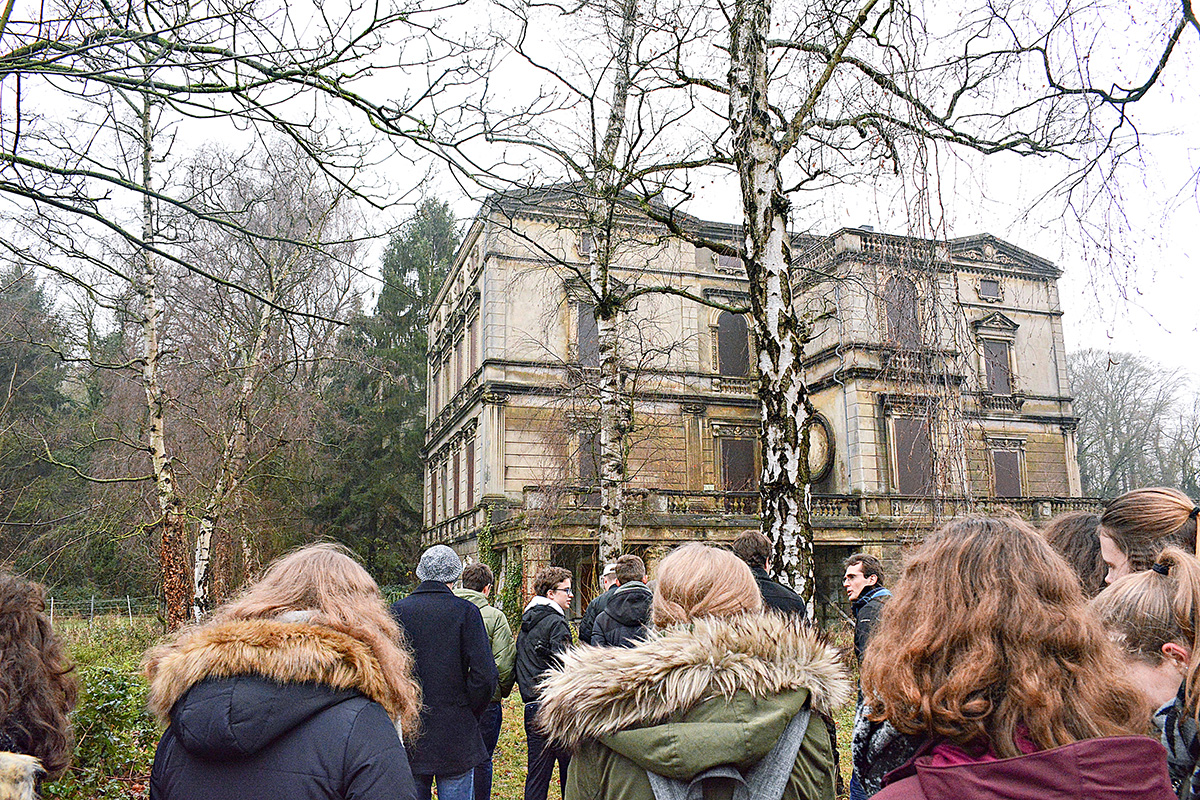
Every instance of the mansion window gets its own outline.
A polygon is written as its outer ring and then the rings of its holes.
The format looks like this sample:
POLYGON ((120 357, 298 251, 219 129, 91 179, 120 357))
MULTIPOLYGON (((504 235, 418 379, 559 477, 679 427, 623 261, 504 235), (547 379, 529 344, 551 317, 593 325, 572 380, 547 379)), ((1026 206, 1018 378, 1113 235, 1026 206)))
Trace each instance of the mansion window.
POLYGON ((886 310, 888 342, 902 348, 915 349, 921 346, 920 325, 918 311, 918 295, 915 284, 905 276, 893 276, 887 281, 884 291, 884 302, 886 310))
POLYGON ((453 515, 456 516, 461 513, 460 493, 461 479, 461 454, 459 450, 455 449, 453 459, 453 515))
POLYGON ((430 470, 430 524, 435 526, 438 521, 437 506, 438 491, 437 472, 436 467, 430 470))
POLYGON ((578 361, 581 366, 590 367, 598 367, 600 359, 598 329, 594 305, 587 301, 580 301, 577 305, 577 345, 578 361))
POLYGON ((740 257, 733 255, 717 254, 716 261, 718 267, 729 269, 740 269, 744 265, 740 257))
POLYGON ((758 487, 758 470, 756 466, 756 439, 750 438, 719 437, 718 442, 722 490, 728 492, 743 492, 756 491, 758 487))
POLYGON ((727 377, 746 377, 750 375, 750 356, 748 326, 744 315, 722 312, 718 318, 717 333, 718 374, 727 377))
POLYGON ((1000 498, 1017 498, 1025 495, 1022 490, 1021 467, 1022 454, 1020 449, 1009 446, 997 446, 993 445, 990 449, 993 473, 993 486, 994 496, 1000 498))
POLYGON ((577 244, 577 249, 580 256, 586 258, 590 256, 594 249, 594 241, 591 232, 584 231, 580 233, 577 244))
POLYGON ((1012 395, 1012 374, 1010 358, 1010 343, 1002 340, 982 339, 981 346, 984 363, 987 388, 988 392, 994 395, 1012 395))
POLYGON ((579 482, 581 486, 596 486, 599 482, 599 460, 600 452, 598 431, 578 433, 578 470, 579 482))
POLYGON ((476 467, 475 456, 475 442, 473 438, 466 442, 465 449, 466 489, 466 507, 469 509, 474 507, 475 503, 475 471, 476 467))
POLYGON ((896 472, 895 487, 900 495, 923 496, 930 494, 934 479, 932 438, 929 420, 923 417, 896 416, 892 420, 893 443, 896 472))
POLYGON ((987 300, 998 301, 1002 299, 1002 295, 1000 281, 995 278, 981 278, 979 282, 978 291, 980 298, 987 300))

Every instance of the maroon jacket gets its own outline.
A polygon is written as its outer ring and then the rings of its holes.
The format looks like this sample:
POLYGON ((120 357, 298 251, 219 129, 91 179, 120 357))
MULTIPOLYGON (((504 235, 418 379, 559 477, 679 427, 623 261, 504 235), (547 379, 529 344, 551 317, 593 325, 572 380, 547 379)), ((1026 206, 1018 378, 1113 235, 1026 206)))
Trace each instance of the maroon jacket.
POLYGON ((938 759, 925 748, 907 764, 889 774, 881 791, 873 796, 873 800, 1093 800, 1175 800, 1166 767, 1166 751, 1158 741, 1141 735, 1088 740, 1008 759, 952 762, 946 759, 938 759))

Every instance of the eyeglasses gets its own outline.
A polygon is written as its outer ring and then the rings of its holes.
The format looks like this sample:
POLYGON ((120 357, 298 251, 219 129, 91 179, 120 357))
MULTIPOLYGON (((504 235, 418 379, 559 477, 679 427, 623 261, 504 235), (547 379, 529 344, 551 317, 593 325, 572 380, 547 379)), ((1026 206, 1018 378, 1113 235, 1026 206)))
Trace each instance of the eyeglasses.
POLYGON ((550 591, 558 592, 562 592, 568 595, 573 595, 573 591, 569 588, 556 587, 550 591))

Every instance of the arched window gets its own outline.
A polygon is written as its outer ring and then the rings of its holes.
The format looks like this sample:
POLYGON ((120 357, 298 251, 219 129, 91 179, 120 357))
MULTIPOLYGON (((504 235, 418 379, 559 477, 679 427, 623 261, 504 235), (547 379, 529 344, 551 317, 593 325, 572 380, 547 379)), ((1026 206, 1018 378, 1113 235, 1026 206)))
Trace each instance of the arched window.
POLYGON ((888 342, 902 348, 913 349, 920 347, 921 343, 918 309, 918 295, 914 283, 908 278, 901 276, 893 276, 887 281, 884 291, 884 300, 887 316, 888 342))
POLYGON ((720 376, 735 377, 747 377, 750 373, 750 364, 749 343, 747 322, 744 315, 722 312, 718 318, 717 332, 718 348, 718 372, 720 376))

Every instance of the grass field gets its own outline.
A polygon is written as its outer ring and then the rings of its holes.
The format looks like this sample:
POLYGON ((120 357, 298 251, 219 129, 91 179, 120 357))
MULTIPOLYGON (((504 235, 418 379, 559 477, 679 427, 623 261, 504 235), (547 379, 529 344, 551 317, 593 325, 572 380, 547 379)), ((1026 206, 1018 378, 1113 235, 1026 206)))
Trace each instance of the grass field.
MULTIPOLYGON (((56 631, 64 638, 78 670, 82 693, 75 715, 77 750, 75 766, 60 780, 43 788, 43 797, 71 800, 140 800, 147 796, 146 786, 154 749, 161 730, 145 710, 146 686, 139 667, 143 653, 159 639, 162 630, 153 619, 136 617, 131 621, 124 617, 98 617, 93 621, 60 617, 55 620, 56 631)), ((517 690, 505 702, 501 736, 494 762, 493 798, 497 800, 521 800, 526 770, 526 745, 523 724, 523 707, 517 690)), ((850 771, 849 738, 853 707, 845 709, 836 717, 842 774, 848 785, 850 771)), ((550 800, 561 800, 556 776, 550 787, 550 800)), ((844 631, 834 634, 835 644, 846 645, 844 631)))

